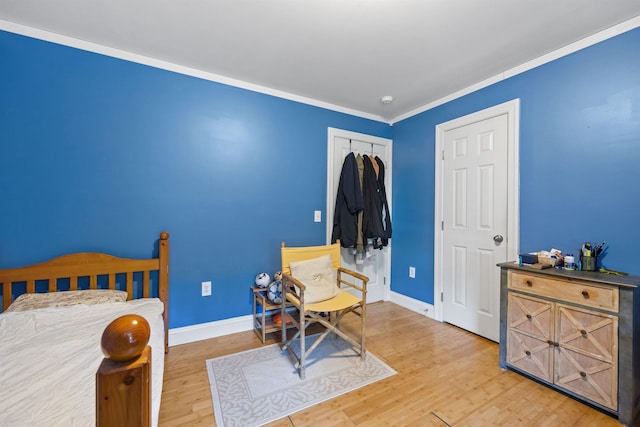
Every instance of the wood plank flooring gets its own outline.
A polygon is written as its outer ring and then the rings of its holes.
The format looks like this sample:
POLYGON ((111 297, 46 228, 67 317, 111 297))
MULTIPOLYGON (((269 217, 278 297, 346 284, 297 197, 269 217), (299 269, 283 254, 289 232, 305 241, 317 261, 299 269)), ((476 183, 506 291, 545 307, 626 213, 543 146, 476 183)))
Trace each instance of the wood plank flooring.
MULTIPOLYGON (((502 371, 498 365, 498 344, 450 325, 435 321, 390 302, 381 302, 367 305, 367 349, 393 367, 398 374, 274 422, 269 427, 338 426, 532 426, 622 426, 617 420, 573 399, 510 371, 502 371)), ((257 347, 263 345, 252 330, 179 346, 172 347, 166 357, 164 381, 159 423, 160 427, 181 426, 215 426, 205 360, 257 347)), ((273 333, 267 344, 277 342, 273 333)))

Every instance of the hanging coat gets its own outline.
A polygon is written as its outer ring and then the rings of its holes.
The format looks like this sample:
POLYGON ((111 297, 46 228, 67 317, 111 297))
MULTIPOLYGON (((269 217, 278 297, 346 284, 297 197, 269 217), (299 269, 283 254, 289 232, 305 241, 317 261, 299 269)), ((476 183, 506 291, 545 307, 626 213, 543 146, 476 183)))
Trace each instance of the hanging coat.
POLYGON ((358 234, 357 217, 359 212, 363 210, 363 200, 355 154, 349 153, 345 159, 341 173, 337 192, 333 223, 332 242, 333 243, 340 239, 341 246, 347 248, 351 248, 356 246, 358 234))
POLYGON ((383 161, 376 156, 372 161, 371 156, 364 156, 363 191, 364 210, 363 215, 363 233, 365 238, 374 240, 374 247, 380 249, 384 246, 387 246, 392 234, 391 221, 386 194, 386 189, 384 184, 385 172, 383 161), (373 163, 374 160, 379 169, 377 175, 373 163))
MULTIPOLYGON (((357 216, 357 235, 356 250, 363 252, 365 249, 365 241, 363 237, 362 227, 363 223, 363 211, 360 211, 357 216)), ((356 157, 356 162, 358 171, 360 187, 362 192, 363 181, 364 167, 364 157, 359 153, 356 157)))
POLYGON ((387 197, 386 193, 385 178, 385 167, 383 161, 376 155, 375 160, 379 166, 378 181, 377 179, 378 184, 380 200, 382 204, 382 217, 384 232, 383 237, 382 235, 383 246, 388 246, 388 241, 392 236, 392 229, 391 220, 387 197))

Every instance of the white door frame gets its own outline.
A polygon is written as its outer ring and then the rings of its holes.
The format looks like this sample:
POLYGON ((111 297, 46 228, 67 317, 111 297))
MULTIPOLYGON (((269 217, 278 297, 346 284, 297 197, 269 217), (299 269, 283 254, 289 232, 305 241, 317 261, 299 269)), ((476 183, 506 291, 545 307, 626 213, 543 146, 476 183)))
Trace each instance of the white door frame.
POLYGON ((443 322, 443 303, 441 298, 443 291, 443 232, 442 228, 443 214, 443 192, 444 182, 443 169, 444 135, 448 131, 456 128, 501 115, 507 114, 508 118, 507 179, 507 255, 509 259, 517 259, 519 248, 520 227, 519 204, 519 129, 520 99, 516 99, 440 124, 436 126, 435 163, 435 198, 434 221, 434 318, 443 322))
MULTIPOLYGON (((327 192, 325 220, 326 224, 326 244, 330 244, 333 230, 333 216, 335 204, 335 194, 333 194, 334 182, 334 175, 331 171, 331 168, 334 163, 334 141, 336 137, 361 141, 385 146, 388 156, 386 160, 385 175, 386 184, 385 186, 386 194, 389 206, 389 213, 393 219, 392 213, 393 209, 392 205, 392 140, 385 138, 359 133, 330 127, 328 128, 327 157, 327 192)), ((384 250, 388 252, 384 264, 385 271, 384 273, 385 281, 383 284, 383 300, 387 302, 390 298, 390 282, 392 239, 389 244, 384 250)))

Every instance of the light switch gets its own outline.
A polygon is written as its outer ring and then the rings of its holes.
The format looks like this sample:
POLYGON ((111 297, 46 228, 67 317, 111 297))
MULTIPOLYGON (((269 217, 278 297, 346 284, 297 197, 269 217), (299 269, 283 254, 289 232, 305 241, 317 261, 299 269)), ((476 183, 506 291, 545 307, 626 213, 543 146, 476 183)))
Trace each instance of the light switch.
POLYGON ((411 278, 415 278, 416 271, 415 267, 411 266, 409 268, 409 277, 411 278))
POLYGON ((314 213, 314 222, 321 222, 321 211, 319 210, 315 210, 314 213))
POLYGON ((202 287, 201 292, 202 290, 202 296, 210 296, 212 293, 212 282, 210 281, 206 281, 201 283, 202 287))

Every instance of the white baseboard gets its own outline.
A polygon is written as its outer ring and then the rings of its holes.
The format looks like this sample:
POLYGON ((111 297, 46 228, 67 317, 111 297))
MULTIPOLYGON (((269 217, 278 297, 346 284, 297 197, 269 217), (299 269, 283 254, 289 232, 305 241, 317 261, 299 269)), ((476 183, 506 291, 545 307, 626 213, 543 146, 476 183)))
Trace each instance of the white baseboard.
POLYGON ((216 337, 234 333, 247 331, 253 329, 253 315, 247 315, 239 317, 217 321, 200 324, 177 328, 170 329, 168 333, 169 337, 169 346, 174 346, 202 340, 216 337))
POLYGON ((403 295, 396 292, 390 291, 390 301, 403 307, 430 318, 435 319, 435 313, 434 306, 419 300, 403 295))
MULTIPOLYGON (((168 333, 169 335, 169 346, 175 346, 234 333, 248 331, 253 329, 253 315, 247 315, 239 317, 194 325, 170 329, 168 333)), ((415 312, 434 319, 434 306, 407 296, 391 291, 390 294, 390 301, 415 312)))

